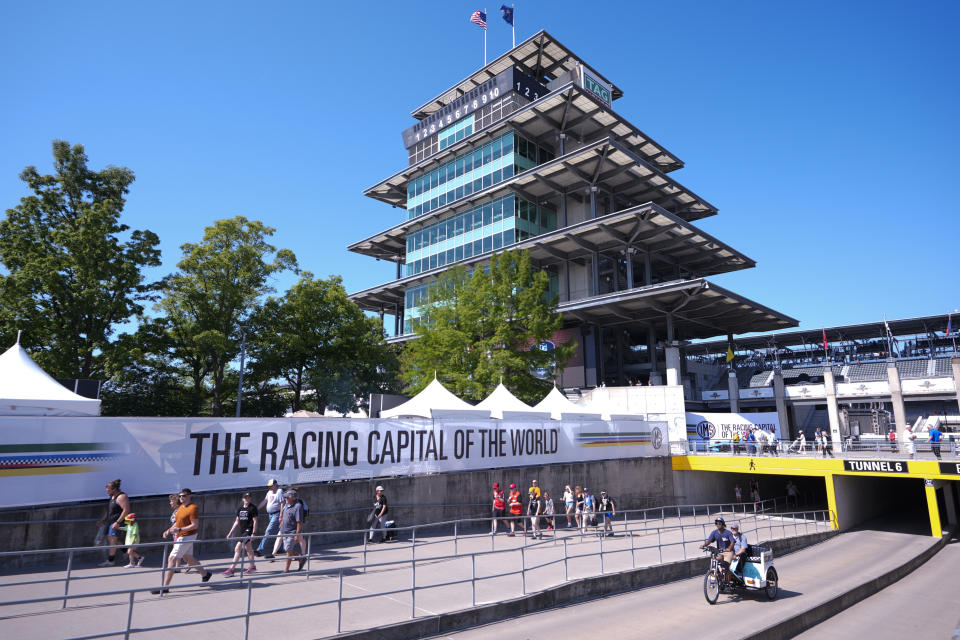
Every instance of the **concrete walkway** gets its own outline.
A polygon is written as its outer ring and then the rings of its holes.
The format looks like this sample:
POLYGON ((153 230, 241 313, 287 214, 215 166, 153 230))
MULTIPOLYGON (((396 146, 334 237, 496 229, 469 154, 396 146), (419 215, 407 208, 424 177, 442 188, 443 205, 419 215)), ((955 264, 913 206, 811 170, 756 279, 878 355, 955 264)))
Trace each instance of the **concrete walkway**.
MULTIPOLYGON (((741 638, 833 597, 878 575, 918 554, 936 543, 935 539, 928 536, 876 531, 857 531, 843 534, 810 548, 775 560, 782 586, 777 600, 769 601, 760 591, 742 595, 721 595, 717 605, 709 605, 703 597, 702 577, 683 580, 652 588, 543 612, 446 636, 463 640, 487 638, 510 639, 554 638, 561 628, 565 637, 590 637, 598 634, 610 637, 646 637, 683 640, 711 636, 726 638, 741 638)), ((875 637, 857 632, 851 636, 875 637)), ((916 602, 917 608, 924 608, 923 602, 916 602)))
MULTIPOLYGON (((563 528, 539 541, 502 535, 440 536, 417 540, 416 548, 408 540, 380 545, 345 545, 315 553, 310 563, 311 575, 279 573, 282 564, 259 561, 257 577, 252 581, 221 577, 223 557, 206 560, 217 575, 205 585, 196 574, 175 575, 171 594, 161 597, 143 591, 135 595, 131 627, 146 627, 245 612, 249 585, 252 612, 304 604, 300 610, 251 617, 250 638, 268 637, 281 627, 286 638, 313 638, 336 634, 338 604, 313 604, 325 600, 336 600, 342 584, 344 598, 373 597, 343 601, 341 631, 359 630, 409 619, 412 612, 419 616, 460 610, 482 603, 499 602, 563 583, 565 574, 570 580, 601 574, 601 556, 587 556, 603 547, 602 570, 607 573, 700 556, 697 547, 711 528, 714 514, 696 517, 668 518, 664 521, 631 522, 627 536, 622 522, 617 524, 617 536, 603 539, 563 528), (416 603, 412 602, 409 588, 414 578, 409 558, 416 554, 416 603), (497 576, 520 568, 522 562, 527 569, 526 575, 497 576), (455 580, 468 580, 463 584, 428 587, 455 580), (474 593, 470 575, 477 577, 474 593), (682 536, 677 524, 687 525, 682 536)), ((98 595, 70 601, 68 608, 60 610, 60 601, 19 605, 3 605, 9 601, 62 595, 63 582, 3 587, 11 582, 63 577, 63 569, 0 576, 0 630, 8 637, 64 638, 122 630, 127 620, 129 595, 98 595)), ((82 567, 73 570, 70 594, 94 594, 112 590, 157 587, 160 577, 156 570, 82 567)), ((792 520, 773 515, 739 517, 748 532, 760 528, 760 538, 766 540, 827 530, 827 524, 792 520)), ((244 620, 238 619, 182 629, 139 633, 134 637, 169 638, 170 634, 201 633, 210 638, 243 638, 244 620)))
POLYGON ((796 637, 805 640, 848 640, 853 636, 882 640, 897 640, 914 637, 950 639, 955 632, 960 632, 960 591, 958 581, 960 574, 960 539, 955 539, 926 563, 896 583, 796 637))

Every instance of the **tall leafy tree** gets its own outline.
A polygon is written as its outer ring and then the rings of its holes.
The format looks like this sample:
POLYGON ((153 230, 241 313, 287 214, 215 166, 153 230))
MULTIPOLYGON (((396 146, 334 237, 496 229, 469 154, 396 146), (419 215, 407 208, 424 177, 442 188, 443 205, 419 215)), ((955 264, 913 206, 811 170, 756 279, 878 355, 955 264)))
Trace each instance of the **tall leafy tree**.
POLYGON ((462 266, 449 270, 432 288, 425 306, 425 313, 415 327, 416 339, 408 343, 403 355, 401 375, 410 393, 419 392, 436 375, 458 395, 478 400, 489 394, 501 380, 519 398, 528 402, 538 402, 549 389, 551 383, 538 377, 534 372, 562 370, 574 353, 575 345, 570 343, 557 345, 555 350, 546 352, 534 347, 551 337, 562 325, 562 317, 556 310, 557 298, 550 294, 549 275, 544 271, 534 267, 527 252, 508 252, 491 257, 489 269, 477 267, 470 276, 462 266))
POLYGON ((52 144, 53 174, 42 174, 33 166, 28 166, 19 176, 33 193, 22 198, 19 205, 7 210, 5 219, 0 222, 0 261, 4 267, 0 279, 0 321, 3 333, 11 335, 18 329, 26 329, 22 342, 32 347, 31 353, 51 374, 61 377, 101 378, 104 374, 104 356, 116 327, 143 311, 143 303, 151 300, 157 285, 144 280, 143 268, 160 265, 159 238, 149 230, 131 230, 119 221, 134 173, 128 168, 109 166, 100 171, 89 169, 84 147, 56 139, 52 144))
POLYGON ((304 273, 282 298, 270 298, 251 320, 255 329, 249 341, 252 379, 278 378, 286 382, 291 391, 293 410, 300 410, 307 401, 319 412, 331 407, 343 412, 354 411, 370 393, 393 390, 398 365, 395 353, 385 344, 382 327, 377 320, 366 316, 347 296, 339 276, 332 276, 328 279, 314 278, 312 273, 304 273), (304 395, 309 390, 309 399, 304 395))
POLYGON ((193 378, 195 397, 199 397, 204 381, 209 377, 212 413, 216 416, 223 415, 224 381, 228 365, 239 353, 241 326, 256 307, 263 296, 273 292, 269 282, 273 275, 284 270, 296 269, 296 258, 291 250, 274 248, 267 240, 276 230, 258 221, 238 216, 230 219, 219 220, 205 230, 202 242, 182 245, 183 257, 178 264, 178 271, 166 280, 160 307, 170 324, 169 332, 174 341, 174 351, 190 371, 193 378))

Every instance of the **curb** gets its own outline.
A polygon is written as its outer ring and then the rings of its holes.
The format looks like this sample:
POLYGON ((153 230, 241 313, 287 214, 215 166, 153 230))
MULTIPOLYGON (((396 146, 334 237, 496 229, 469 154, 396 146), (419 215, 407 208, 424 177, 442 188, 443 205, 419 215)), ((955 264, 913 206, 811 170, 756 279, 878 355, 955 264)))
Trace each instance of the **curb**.
MULTIPOLYGON (((354 640, 402 640, 426 637, 462 630, 569 604, 586 601, 701 575, 708 569, 709 557, 698 558, 590 577, 572 581, 521 597, 462 610, 424 617, 380 627, 338 634, 335 638, 354 640)), ((778 556, 822 542, 836 535, 838 531, 826 531, 768 542, 778 556)))
POLYGON ((895 568, 848 591, 799 613, 749 636, 745 636, 742 640, 770 640, 792 637, 822 622, 880 591, 903 578, 922 565, 944 547, 951 538, 949 534, 942 536, 940 540, 924 551, 895 568))

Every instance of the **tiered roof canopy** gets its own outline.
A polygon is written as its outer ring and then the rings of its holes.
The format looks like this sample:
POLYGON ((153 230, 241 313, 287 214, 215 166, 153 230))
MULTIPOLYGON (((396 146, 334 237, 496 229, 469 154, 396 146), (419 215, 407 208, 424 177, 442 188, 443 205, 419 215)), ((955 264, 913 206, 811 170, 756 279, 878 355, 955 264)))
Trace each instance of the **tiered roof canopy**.
POLYGON ((542 82, 552 80, 581 64, 612 87, 612 99, 616 100, 624 95, 621 90, 559 42, 544 29, 529 38, 456 84, 412 111, 411 115, 418 120, 422 120, 503 71, 515 66, 542 82))

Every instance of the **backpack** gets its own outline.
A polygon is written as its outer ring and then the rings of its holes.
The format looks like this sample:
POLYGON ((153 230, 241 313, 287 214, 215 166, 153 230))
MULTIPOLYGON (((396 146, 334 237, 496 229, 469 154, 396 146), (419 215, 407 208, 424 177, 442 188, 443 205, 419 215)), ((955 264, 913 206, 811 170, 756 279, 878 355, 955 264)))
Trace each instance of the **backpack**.
POLYGON ((309 514, 309 507, 306 502, 302 499, 298 497, 296 504, 300 504, 302 509, 302 522, 305 522, 309 514))

